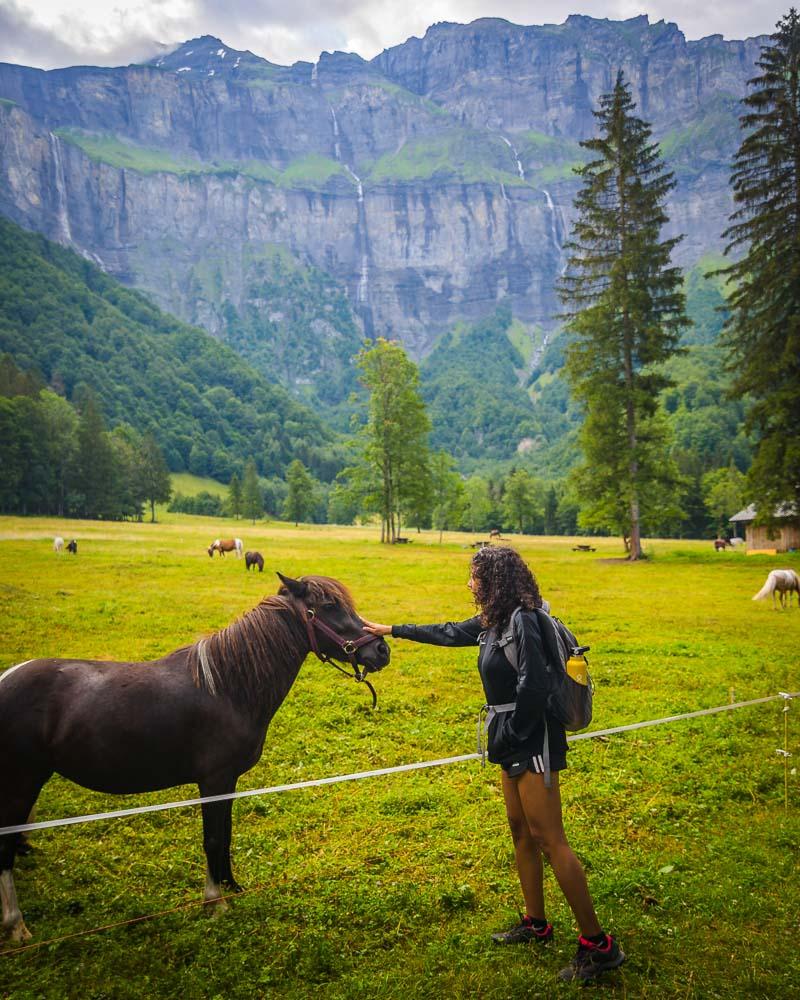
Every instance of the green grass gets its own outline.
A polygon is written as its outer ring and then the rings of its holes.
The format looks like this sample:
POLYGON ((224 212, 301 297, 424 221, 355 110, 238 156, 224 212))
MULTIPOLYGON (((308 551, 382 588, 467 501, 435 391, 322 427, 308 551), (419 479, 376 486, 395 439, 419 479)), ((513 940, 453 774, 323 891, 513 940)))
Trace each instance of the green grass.
POLYGON ((180 493, 185 496, 195 496, 203 491, 226 499, 228 492, 228 487, 224 484, 210 478, 197 476, 185 473, 171 473, 171 480, 173 493, 180 493))
MULTIPOLYGON (((558 939, 547 951, 491 949, 486 936, 514 919, 519 898, 496 769, 472 763, 242 801, 234 806, 234 870, 249 891, 215 920, 193 909, 0 958, 0 997, 90 997, 483 998, 561 997, 574 994, 554 979, 573 951, 574 924, 548 873, 547 890, 558 939)), ((790 775, 790 810, 784 813, 783 724, 779 703, 576 744, 562 782, 567 834, 584 863, 601 920, 619 935, 630 960, 603 988, 615 997, 773 999, 793 995, 800 967, 792 929, 797 923, 800 783, 790 775)), ((135 659, 156 657, 227 623, 276 587, 275 572, 332 574, 350 585, 362 614, 386 622, 457 619, 471 614, 466 580, 472 535, 422 533, 409 546, 380 547, 374 530, 220 521, 165 514, 157 525, 0 518, 0 668, 37 655, 135 659), (245 574, 241 560, 207 558, 209 541, 233 533, 266 556, 264 575, 245 574), (52 553, 54 534, 79 538, 78 557, 52 553)), ((714 553, 709 542, 648 541, 649 562, 621 564, 619 540, 598 539, 596 554, 572 553, 573 539, 512 538, 532 565, 553 607, 589 645, 596 690, 595 729, 799 689, 800 610, 780 613, 750 599, 774 565, 800 566, 799 556, 749 557, 740 552, 714 553)), ((262 760, 239 783, 250 788, 472 752, 481 697, 472 650, 446 650, 393 641, 392 662, 375 680, 380 706, 370 713, 367 692, 311 659, 270 727, 262 760)), ((187 809, 43 832, 36 837, 37 852, 17 865, 17 890, 29 926, 39 942, 199 900, 204 876, 198 811, 187 809)), ((54 778, 40 796, 38 820, 193 796, 194 787, 123 798, 99 795, 54 778)), ((793 766, 800 751, 800 703, 788 712, 793 766)))
POLYGON ((524 184, 517 174, 512 155, 500 137, 467 129, 452 128, 443 131, 436 136, 405 143, 397 152, 383 155, 371 166, 368 175, 370 181, 377 183, 389 181, 447 180, 453 178, 469 183, 503 183, 509 187, 524 184))
POLYGON ((257 181, 269 183, 288 188, 321 188, 334 176, 343 174, 343 167, 334 160, 313 154, 291 162, 283 172, 264 162, 252 160, 238 162, 230 161, 213 162, 175 156, 166 150, 135 145, 109 134, 94 134, 72 129, 58 129, 57 134, 64 140, 80 148, 91 160, 122 169, 129 169, 143 174, 168 173, 184 177, 206 175, 229 176, 241 175, 257 181))

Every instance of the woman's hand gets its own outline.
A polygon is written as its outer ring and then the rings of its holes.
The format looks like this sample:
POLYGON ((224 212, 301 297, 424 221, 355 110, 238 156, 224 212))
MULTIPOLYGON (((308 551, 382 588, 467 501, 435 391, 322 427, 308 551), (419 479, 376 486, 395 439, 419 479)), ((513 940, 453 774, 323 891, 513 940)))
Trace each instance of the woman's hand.
POLYGON ((363 627, 364 631, 377 636, 391 635, 391 625, 381 624, 363 620, 363 627))

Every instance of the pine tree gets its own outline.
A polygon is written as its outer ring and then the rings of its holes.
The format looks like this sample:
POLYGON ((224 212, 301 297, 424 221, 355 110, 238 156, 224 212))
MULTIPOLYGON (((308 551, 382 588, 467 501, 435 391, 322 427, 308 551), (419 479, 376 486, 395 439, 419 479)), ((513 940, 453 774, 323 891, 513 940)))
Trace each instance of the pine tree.
POLYGON ((722 272, 731 280, 730 313, 722 335, 729 349, 735 393, 748 394, 754 401, 748 415, 748 426, 759 433, 757 450, 749 475, 750 492, 763 519, 768 521, 783 502, 792 502, 800 511, 800 18, 794 7, 778 23, 769 45, 763 47, 757 65, 762 73, 749 82, 753 88, 743 102, 747 110, 740 122, 746 133, 735 158, 731 180, 736 208, 725 236, 730 241, 724 252, 745 251, 742 257, 722 272))
POLYGON ((583 403, 586 415, 581 434, 585 463, 576 480, 583 505, 581 521, 586 525, 621 531, 632 559, 641 558, 641 513, 643 501, 676 492, 680 481, 676 466, 668 458, 669 438, 658 411, 658 393, 670 383, 657 367, 677 351, 681 328, 687 324, 679 269, 670 266, 670 254, 680 238, 660 240, 661 229, 668 220, 662 205, 675 180, 664 170, 648 124, 635 116, 629 87, 620 71, 613 92, 602 97, 596 115, 600 135, 580 143, 594 156, 577 171, 584 182, 575 202, 578 215, 568 247, 571 255, 558 291, 568 308, 567 326, 574 339, 568 351, 567 374, 574 396, 583 403))
POLYGON ((80 513, 89 518, 111 518, 115 514, 114 491, 115 467, 114 454, 106 434, 104 422, 94 395, 90 392, 85 392, 77 433, 77 490, 80 494, 79 505, 80 513))
POLYGON ((242 504, 244 515, 253 522, 262 515, 264 508, 264 499, 258 478, 255 461, 251 459, 246 463, 242 488, 242 504))
POLYGON ((294 459, 287 468, 286 479, 288 490, 283 509, 284 517, 294 522, 295 526, 301 521, 305 521, 316 505, 318 483, 299 459, 294 459))
POLYGON ((169 503, 172 491, 170 474, 162 452, 152 434, 147 434, 143 439, 139 448, 138 461, 138 483, 145 501, 149 503, 151 511, 151 522, 155 522, 155 503, 169 503))
POLYGON ((439 531, 439 541, 441 545, 444 530, 453 528, 462 514, 464 502, 464 486, 460 476, 455 469, 454 459, 444 451, 438 451, 431 456, 430 467, 433 506, 432 517, 433 527, 439 531))
POLYGON ((228 504, 229 510, 233 517, 237 519, 241 516, 243 499, 241 482, 237 473, 233 473, 229 483, 228 492, 228 504))

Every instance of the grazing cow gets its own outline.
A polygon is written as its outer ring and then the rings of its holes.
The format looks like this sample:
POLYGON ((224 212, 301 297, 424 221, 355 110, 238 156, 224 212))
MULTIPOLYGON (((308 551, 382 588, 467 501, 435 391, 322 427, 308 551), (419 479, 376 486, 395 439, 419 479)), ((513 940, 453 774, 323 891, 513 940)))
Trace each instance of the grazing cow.
POLYGON ((245 567, 247 572, 254 567, 258 567, 258 572, 263 572, 264 561, 262 555, 256 551, 247 551, 244 556, 245 560, 245 567))
POLYGON ((490 540, 495 539, 499 540, 503 538, 499 529, 492 529, 489 533, 490 540))
POLYGON ((207 550, 209 556, 213 558, 214 551, 218 552, 220 556, 224 556, 226 552, 234 551, 238 559, 243 556, 243 544, 241 539, 237 538, 219 539, 214 540, 207 550))
POLYGON ((718 538, 714 540, 714 545, 715 551, 719 551, 729 547, 731 547, 731 543, 728 539, 722 538, 718 538))
POLYGON ((59 553, 63 552, 64 546, 64 541, 62 537, 56 536, 53 543, 53 548, 54 552, 59 553))
POLYGON ((794 570, 789 569, 771 570, 763 587, 752 599, 754 601, 764 599, 771 594, 773 601, 773 608, 776 609, 776 594, 778 594, 782 608, 786 608, 788 603, 791 607, 791 594, 795 593, 798 597, 798 602, 800 606, 800 578, 794 570))
POLYGON ((68 543, 66 547, 68 552, 74 555, 77 554, 78 545, 77 540, 71 539, 69 543, 68 543))

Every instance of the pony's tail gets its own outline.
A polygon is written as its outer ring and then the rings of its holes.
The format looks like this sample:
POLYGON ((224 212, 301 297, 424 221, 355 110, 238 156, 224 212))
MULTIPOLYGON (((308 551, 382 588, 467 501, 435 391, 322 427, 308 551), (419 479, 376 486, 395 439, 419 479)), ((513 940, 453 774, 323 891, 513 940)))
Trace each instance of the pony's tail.
POLYGON ((775 588, 774 579, 770 573, 764 585, 761 589, 752 599, 754 601, 760 600, 765 598, 772 594, 775 588))

